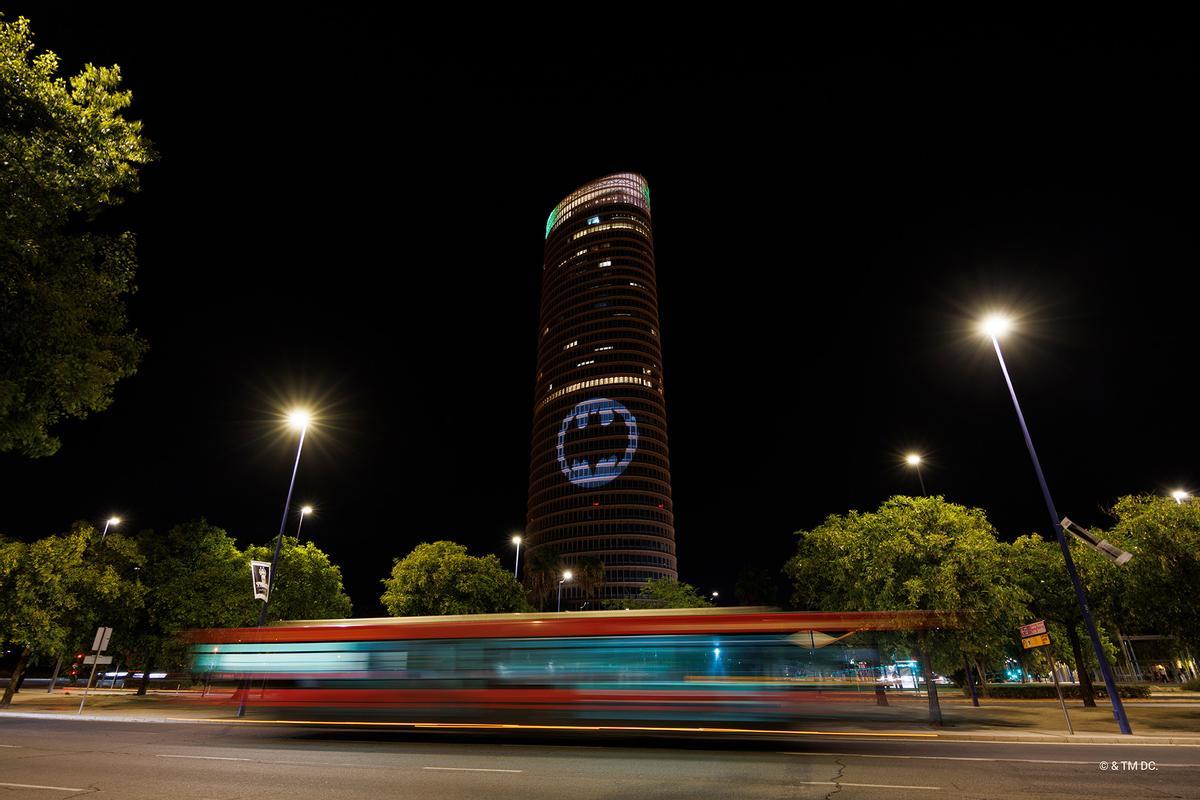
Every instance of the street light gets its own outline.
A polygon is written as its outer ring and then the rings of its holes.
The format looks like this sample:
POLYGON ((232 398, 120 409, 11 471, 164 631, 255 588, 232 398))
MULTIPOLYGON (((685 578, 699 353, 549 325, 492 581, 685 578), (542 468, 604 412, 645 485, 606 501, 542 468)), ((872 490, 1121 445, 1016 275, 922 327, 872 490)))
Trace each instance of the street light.
POLYGON ((572 572, 569 570, 562 572, 562 576, 558 584, 557 607, 558 612, 561 612, 561 592, 563 583, 572 579, 572 572))
POLYGON ((299 536, 303 521, 306 516, 313 513, 313 507, 310 505, 305 505, 300 510, 300 512, 296 536, 298 542, 299 540, 299 536))
POLYGON ((1022 412, 1000 346, 999 337, 1010 329, 1011 323, 1007 317, 996 314, 986 317, 981 326, 981 332, 991 340, 1009 391, 1010 395, 1035 471, 1052 524, 1064 558, 1065 565, 1073 586, 1076 597, 1113 709, 1113 714, 1122 734, 1130 735, 1132 731, 1109 664, 1098 634, 1088 603, 1086 595, 1070 553, 1070 549, 1062 528, 1059 515, 1053 501, 1022 412))
POLYGON ((712 602, 717 605, 719 595, 719 591, 712 591, 711 594, 712 602))
POLYGON ((123 521, 118 517, 114 516, 106 520, 102 535, 101 541, 103 542, 107 534, 107 532, 110 526, 118 526, 123 521))
POLYGON ((1191 499, 1192 495, 1188 492, 1182 489, 1178 489, 1171 492, 1171 497, 1179 504, 1180 504, 1191 499))
POLYGON ((511 537, 511 541, 516 547, 516 554, 514 566, 514 578, 518 578, 520 547, 522 542, 522 538, 519 534, 515 534, 511 537))
POLYGON ((926 496, 927 494, 923 481, 923 477, 921 471, 922 458, 919 454, 913 453, 909 453, 905 458, 906 465, 915 468, 923 496, 926 496))
MULTIPOLYGON (((290 509, 295 480, 307 429, 311 422, 311 414, 303 409, 294 409, 288 414, 287 419, 289 427, 300 432, 297 450, 279 530, 272 558, 266 597, 264 598, 258 619, 257 626, 261 628, 266 622, 273 586, 276 579, 278 565, 287 518, 290 509)), ((237 714, 238 718, 244 716, 247 691, 243 691, 237 714)))

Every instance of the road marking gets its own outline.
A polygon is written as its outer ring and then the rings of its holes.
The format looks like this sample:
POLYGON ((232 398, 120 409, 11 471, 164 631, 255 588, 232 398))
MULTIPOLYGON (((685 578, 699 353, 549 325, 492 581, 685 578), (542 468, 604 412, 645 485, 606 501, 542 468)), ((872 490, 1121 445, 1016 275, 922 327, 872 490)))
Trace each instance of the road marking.
POLYGON ((843 782, 821 781, 798 781, 796 783, 804 785, 838 786, 872 788, 912 789, 915 790, 941 790, 943 787, 929 786, 901 785, 871 784, 843 782))
POLYGON ((0 748, 5 748, 22 749, 22 746, 13 745, 7 744, 0 744, 0 748))
MULTIPOLYGON (((789 755, 820 756, 835 758, 848 757, 886 759, 917 760, 935 760, 1014 763, 1072 765, 1096 766, 1097 761, 1093 760, 1086 761, 1066 760, 1030 759, 975 757, 930 756, 908 755, 864 754, 831 752, 788 752, 789 755)), ((1155 761, 1157 766, 1192 768, 1200 768, 1200 764, 1183 764, 1160 762, 1155 761)))
POLYGON ((47 790, 74 792, 82 792, 89 790, 80 788, 34 785, 15 783, 10 783, 0 782, 0 787, 4 787, 47 790))
POLYGON ((234 757, 219 757, 209 756, 185 755, 155 754, 156 757, 184 759, 207 760, 235 761, 244 762, 252 761, 248 758, 234 757))
POLYGON ((525 770, 513 769, 500 769, 478 768, 468 768, 446 767, 424 766, 422 770, 451 771, 491 772, 508 773, 521 773, 525 770))

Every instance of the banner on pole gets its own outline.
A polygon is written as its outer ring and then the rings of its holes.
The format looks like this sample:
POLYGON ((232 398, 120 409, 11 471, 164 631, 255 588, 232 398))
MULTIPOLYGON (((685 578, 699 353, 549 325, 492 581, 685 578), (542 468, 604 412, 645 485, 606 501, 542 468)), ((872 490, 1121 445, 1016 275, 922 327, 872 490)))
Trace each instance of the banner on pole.
POLYGON ((266 601, 269 595, 271 576, 271 562, 251 561, 250 565, 252 580, 253 595, 256 600, 261 600, 266 601))

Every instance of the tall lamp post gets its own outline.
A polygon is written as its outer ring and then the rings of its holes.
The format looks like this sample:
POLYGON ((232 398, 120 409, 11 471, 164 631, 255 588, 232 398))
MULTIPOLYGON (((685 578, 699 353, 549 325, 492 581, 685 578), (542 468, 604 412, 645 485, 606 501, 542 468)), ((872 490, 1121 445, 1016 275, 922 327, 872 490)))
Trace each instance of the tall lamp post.
POLYGON ((515 534, 511 537, 511 541, 516 547, 516 553, 514 565, 514 578, 518 578, 520 550, 522 538, 519 534, 515 534))
POLYGON ((114 516, 106 520, 101 539, 102 543, 104 541, 110 526, 114 527, 120 525, 122 520, 118 517, 114 516))
POLYGON ((300 515, 297 527, 296 538, 299 543, 299 534, 305 517, 313 513, 313 509, 311 505, 305 505, 300 510, 300 515))
POLYGON ((557 611, 561 613, 561 595, 563 583, 572 579, 572 572, 568 570, 563 572, 558 584, 557 603, 557 611))
POLYGON ((1070 553, 1070 549, 1061 525, 1059 516, 1053 501, 1015 392, 1000 346, 999 339, 1010 327, 1010 321, 1002 316, 994 315, 987 318, 982 325, 982 331, 991 340, 1009 391, 1010 395, 1036 474, 1051 520, 1077 600, 1113 709, 1113 714, 1122 734, 1132 734, 1131 727, 1117 689, 1116 683, 1099 637, 1088 603, 1086 595, 1070 553))
MULTIPOLYGON (((267 591, 258 618, 257 627, 261 628, 265 624, 273 591, 277 576, 277 568, 285 529, 300 458, 307 429, 311 421, 311 414, 302 410, 293 410, 288 417, 289 427, 300 432, 297 450, 279 530, 272 558, 267 591)), ((248 691, 244 689, 240 700, 237 716, 243 717, 248 691)))
POLYGON ((905 456, 905 461, 907 465, 915 469, 923 496, 928 496, 923 482, 921 467, 923 459, 919 454, 911 453, 905 456))
POLYGON ((1191 499, 1191 494, 1186 491, 1181 489, 1177 489, 1171 493, 1172 498, 1179 504, 1181 504, 1191 499))

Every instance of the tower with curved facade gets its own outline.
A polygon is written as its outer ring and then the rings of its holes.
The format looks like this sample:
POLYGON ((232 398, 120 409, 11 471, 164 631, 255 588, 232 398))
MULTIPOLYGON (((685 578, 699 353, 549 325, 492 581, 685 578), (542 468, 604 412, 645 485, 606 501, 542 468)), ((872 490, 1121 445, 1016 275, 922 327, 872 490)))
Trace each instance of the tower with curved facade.
MULTIPOLYGON (((677 578, 677 573, 649 187, 642 176, 622 172, 595 180, 570 193, 552 210, 546 224, 526 534, 531 566, 538 561, 538 550, 552 549, 563 567, 569 569, 583 556, 595 556, 604 563, 604 584, 585 593, 592 598, 619 598, 637 594, 648 578, 677 578)), ((576 580, 563 586, 563 597, 578 601, 585 594, 576 580)))

